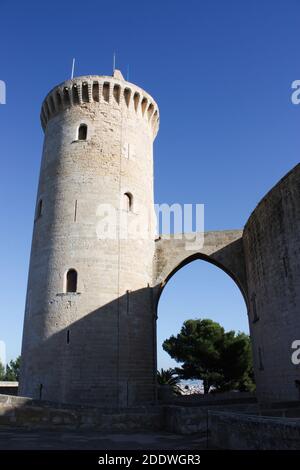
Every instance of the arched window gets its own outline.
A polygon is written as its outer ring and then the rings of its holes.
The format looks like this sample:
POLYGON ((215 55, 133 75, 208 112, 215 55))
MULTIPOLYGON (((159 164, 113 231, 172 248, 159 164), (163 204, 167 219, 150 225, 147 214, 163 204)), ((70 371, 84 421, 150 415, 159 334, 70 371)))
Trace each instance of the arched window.
POLYGON ((43 201, 44 200, 40 199, 37 206, 36 218, 38 218, 42 216, 43 206, 43 201))
POLYGON ((78 140, 86 140, 87 138, 87 125, 85 124, 81 124, 78 129, 78 140))
POLYGON ((123 209, 128 212, 132 211, 133 201, 133 197, 131 193, 128 192, 123 195, 123 209))
POLYGON ((77 271, 74 269, 69 269, 66 275, 66 292, 68 293, 72 293, 77 292, 77 271))

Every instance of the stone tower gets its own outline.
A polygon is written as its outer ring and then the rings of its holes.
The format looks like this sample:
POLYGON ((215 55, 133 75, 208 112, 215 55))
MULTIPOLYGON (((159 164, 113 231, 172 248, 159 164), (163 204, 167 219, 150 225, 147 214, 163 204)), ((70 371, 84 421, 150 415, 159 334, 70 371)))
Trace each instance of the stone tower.
POLYGON ((125 80, 117 69, 112 76, 84 76, 67 81, 56 87, 47 95, 42 107, 41 120, 45 135, 35 216, 24 325, 20 395, 60 402, 82 402, 107 406, 126 406, 153 401, 155 396, 155 378, 156 358, 154 353, 155 321, 152 292, 155 234, 153 192, 153 142, 159 127, 159 110, 153 98, 140 88, 125 80), (124 217, 131 228, 127 237, 119 223, 124 217))

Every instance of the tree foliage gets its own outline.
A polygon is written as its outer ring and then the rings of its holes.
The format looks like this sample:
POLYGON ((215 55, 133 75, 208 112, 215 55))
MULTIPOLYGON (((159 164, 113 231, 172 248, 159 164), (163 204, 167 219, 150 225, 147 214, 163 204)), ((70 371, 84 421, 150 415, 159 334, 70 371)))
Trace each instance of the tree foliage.
POLYGON ((11 360, 10 363, 6 366, 6 370, 2 363, 0 363, 0 380, 5 381, 19 381, 20 371, 20 364, 21 358, 20 356, 15 360, 11 360))
POLYGON ((172 390, 175 394, 179 394, 180 392, 178 385, 180 381, 180 378, 175 370, 170 368, 169 369, 165 369, 161 368, 163 369, 157 371, 157 383, 162 386, 166 385, 170 386, 172 390))
POLYGON ((6 379, 4 380, 11 381, 19 381, 20 371, 20 366, 21 356, 20 356, 14 361, 15 360, 11 360, 7 366, 6 371, 6 379))
POLYGON ((0 381, 6 380, 5 379, 5 369, 4 365, 0 362, 0 381))
POLYGON ((224 328, 219 324, 209 319, 185 320, 180 332, 177 336, 173 335, 163 343, 163 348, 175 361, 184 363, 181 368, 175 368, 181 379, 199 379, 203 381, 204 393, 208 393, 212 386, 218 391, 223 391, 235 389, 242 391, 251 391, 255 388, 253 376, 251 345, 249 336, 243 333, 236 333, 233 331, 225 332, 224 328))

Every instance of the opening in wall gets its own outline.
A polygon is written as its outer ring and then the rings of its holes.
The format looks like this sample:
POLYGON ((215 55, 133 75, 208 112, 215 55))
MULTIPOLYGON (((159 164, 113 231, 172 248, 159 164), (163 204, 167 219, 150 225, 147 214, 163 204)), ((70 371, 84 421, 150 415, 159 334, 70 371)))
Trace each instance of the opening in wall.
POLYGON ((253 319, 252 322, 255 323, 259 320, 259 315, 258 317, 257 308, 256 295, 254 292, 251 298, 252 308, 253 315, 253 319))
POLYGON ((109 83, 105 82, 103 85, 103 87, 102 91, 103 97, 106 102, 109 102, 109 83))
POLYGON ((93 82, 92 94, 93 98, 94 101, 99 102, 99 83, 97 82, 93 82))
POLYGON ((37 206, 36 217, 37 219, 42 216, 43 208, 43 201, 44 200, 40 199, 37 206))
POLYGON ((69 269, 66 275, 66 293, 73 293, 77 292, 77 277, 78 279, 77 271, 74 269, 69 269))
POLYGON ((133 197, 131 193, 127 192, 123 195, 123 210, 128 211, 126 212, 131 212, 133 207, 133 197))
POLYGON ((86 140, 87 138, 87 125, 85 124, 81 124, 78 129, 78 140, 86 140))
POLYGON ((82 85, 82 101, 85 102, 89 102, 89 96, 88 83, 84 82, 82 85))

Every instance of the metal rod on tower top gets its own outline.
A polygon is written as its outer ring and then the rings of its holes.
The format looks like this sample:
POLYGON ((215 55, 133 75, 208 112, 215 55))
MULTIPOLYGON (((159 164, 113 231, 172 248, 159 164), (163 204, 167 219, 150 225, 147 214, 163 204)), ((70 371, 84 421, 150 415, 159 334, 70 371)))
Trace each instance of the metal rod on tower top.
POLYGON ((116 54, 114 51, 113 56, 113 72, 114 74, 116 63, 116 54))
POLYGON ((71 79, 73 79, 74 75, 75 60, 75 58, 73 58, 72 65, 71 79))

